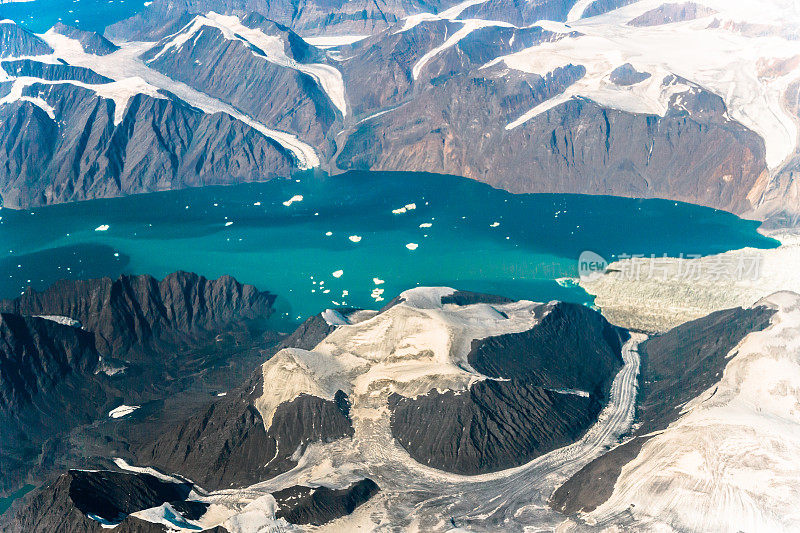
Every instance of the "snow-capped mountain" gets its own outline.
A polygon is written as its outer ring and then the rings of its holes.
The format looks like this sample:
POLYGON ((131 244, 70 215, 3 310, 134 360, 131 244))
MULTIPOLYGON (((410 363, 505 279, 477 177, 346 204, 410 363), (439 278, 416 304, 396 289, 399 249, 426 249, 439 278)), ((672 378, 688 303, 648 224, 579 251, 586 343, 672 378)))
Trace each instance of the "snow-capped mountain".
MULTIPOLYGON (((72 454, 59 475, 22 500, 0 523, 8 531, 100 531, 111 526, 122 531, 202 530, 224 532, 320 527, 332 531, 391 528, 433 531, 537 528, 584 531, 622 526, 640 530, 733 530, 744 525, 774 524, 774 530, 791 530, 792 515, 777 513, 792 501, 796 400, 791 383, 796 372, 799 295, 780 292, 750 308, 722 310, 650 339, 612 327, 600 314, 585 307, 555 302, 540 304, 441 288, 419 288, 404 292, 379 311, 329 309, 307 320, 298 330, 262 354, 262 361, 240 385, 203 402, 190 395, 128 408, 117 417, 74 410, 96 420, 88 426, 77 425, 70 439, 86 448, 79 460, 72 454), (715 512, 697 513, 699 497, 715 512)), ((5 314, 2 320, 39 328, 41 339, 95 334, 88 318, 83 330, 46 320, 5 314)), ((61 386, 102 383, 102 379, 65 360, 73 373, 61 386)), ((230 309, 213 296, 215 312, 227 317, 230 309)), ((57 302, 55 287, 43 301, 57 302)), ((15 355, 14 345, 4 345, 4 353, 15 355)), ((236 316, 248 315, 251 308, 244 305, 236 316)))
POLYGON ((198 185, 260 180, 306 168, 434 171, 463 175, 515 192, 570 192, 668 198, 717 207, 780 224, 792 224, 799 207, 795 179, 798 149, 797 5, 779 0, 751 2, 568 1, 502 2, 472 0, 456 4, 304 4, 300 6, 238 2, 153 3, 143 14, 106 31, 114 40, 61 25, 38 37, 7 21, 2 24, 5 81, 0 116, 7 131, 0 194, 8 206, 36 205, 198 185), (366 9, 356 34, 349 10, 366 9))
POLYGON ((644 377, 645 399, 642 425, 636 437, 590 464, 556 494, 555 503, 563 509, 585 511, 573 526, 583 523, 601 529, 612 523, 638 529, 684 531, 790 531, 796 527, 796 513, 790 504, 798 495, 796 463, 800 417, 797 406, 798 389, 800 295, 784 292, 765 298, 752 309, 736 311, 739 317, 715 315, 685 324, 643 346, 654 366, 644 377), (697 382, 700 394, 673 403, 669 426, 653 417, 658 411, 646 407, 661 395, 675 390, 665 387, 675 370, 669 370, 678 354, 686 358, 681 364, 695 376, 700 368, 706 373, 705 383, 697 382), (765 313, 772 315, 765 325, 765 313), (697 352, 697 359, 686 356, 697 352))

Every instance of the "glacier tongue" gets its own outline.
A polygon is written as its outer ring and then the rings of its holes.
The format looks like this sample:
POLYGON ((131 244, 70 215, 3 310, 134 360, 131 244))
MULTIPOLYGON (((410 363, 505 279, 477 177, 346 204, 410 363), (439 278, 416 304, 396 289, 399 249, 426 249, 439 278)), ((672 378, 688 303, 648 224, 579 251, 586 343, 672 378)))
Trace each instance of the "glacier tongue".
POLYGON ((292 134, 272 129, 223 102, 147 67, 139 57, 156 43, 124 43, 119 51, 103 56, 96 56, 85 52, 80 42, 50 30, 39 36, 55 50, 53 56, 65 60, 70 64, 90 69, 116 81, 115 87, 120 90, 129 90, 133 87, 139 87, 144 83, 157 89, 166 90, 206 113, 225 113, 257 130, 263 135, 275 141, 292 154, 301 170, 313 168, 321 164, 315 149, 292 134))

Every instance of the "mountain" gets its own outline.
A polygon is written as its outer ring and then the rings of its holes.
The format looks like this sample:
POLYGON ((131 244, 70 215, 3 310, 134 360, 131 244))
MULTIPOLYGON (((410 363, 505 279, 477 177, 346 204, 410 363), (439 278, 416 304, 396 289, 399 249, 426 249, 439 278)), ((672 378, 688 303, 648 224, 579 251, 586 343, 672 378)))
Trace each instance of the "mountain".
POLYGON ((63 35, 79 42, 84 50, 94 55, 103 56, 118 51, 120 48, 102 35, 94 32, 84 30, 63 24, 59 22, 52 28, 54 32, 63 35))
POLYGON ((560 192, 666 198, 705 205, 764 220, 773 226, 792 225, 800 212, 796 182, 798 105, 789 88, 775 81, 793 73, 791 16, 773 17, 780 1, 765 0, 743 12, 711 0, 660 5, 646 2, 545 0, 533 2, 486 2, 457 4, 398 2, 364 3, 156 2, 143 13, 108 30, 107 37, 60 25, 39 37, 5 21, 3 54, 15 58, 8 66, 0 113, 7 141, 1 154, 0 193, 6 206, 21 207, 176 188, 269 179, 316 166, 333 173, 352 169, 429 171, 462 175, 514 192, 560 192), (784 48, 767 47, 764 35, 783 41, 784 48), (737 51, 752 46, 756 60, 743 57, 737 51), (731 68, 748 74, 728 81, 731 68), (691 49, 708 49, 708 54, 691 54, 691 49))
POLYGON ((0 24, 0 58, 13 57, 47 55, 53 52, 52 48, 45 42, 34 34, 24 29, 12 21, 8 20, 3 20, 0 24))
POLYGON ((291 28, 304 35, 370 35, 387 29, 406 16, 449 6, 458 2, 441 2, 428 0, 351 0, 347 1, 337 0, 235 0, 231 1, 188 0, 179 2, 155 2, 140 14, 111 26, 105 31, 112 39, 129 40, 144 35, 150 40, 156 40, 176 31, 193 15, 214 11, 228 15, 245 16, 254 12, 259 13, 280 24, 291 28))
MULTIPOLYGON (((745 516, 751 526, 767 523, 786 528, 771 510, 785 505, 793 490, 793 473, 773 473, 776 464, 789 463, 796 444, 793 388, 788 386, 798 369, 791 348, 799 332, 800 295, 778 293, 749 308, 724 309, 651 338, 618 330, 588 307, 556 302, 543 304, 445 288, 417 288, 401 293, 381 310, 329 309, 309 318, 294 333, 262 351, 260 363, 235 387, 207 397, 179 394, 143 406, 132 414, 76 429, 68 439, 87 453, 62 456, 60 473, 23 498, 0 521, 8 531, 99 531, 110 525, 125 531, 201 530, 223 532, 254 528, 328 527, 338 530, 389 523, 402 528, 415 524, 436 531, 457 527, 483 530, 502 524, 580 530, 616 525, 651 530, 668 518, 690 531, 714 529, 745 516), (698 514, 685 501, 702 497, 719 512, 698 514), (766 470, 772 472, 773 484, 740 484, 766 470), (743 478, 721 476, 718 482, 707 483, 713 472, 742 472, 743 478)), ((102 374, 94 374, 92 335, 64 317, 36 318, 2 314, 8 331, 40 331, 61 343, 7 344, 6 353, 22 353, 26 362, 49 361, 42 378, 91 389, 98 382, 98 398, 119 393, 121 385, 107 386, 102 374)), ((34 385, 7 389, 33 392, 26 397, 46 398, 34 385)), ((61 287, 67 302, 78 290, 61 287)))
POLYGON ((149 276, 124 276, 117 280, 62 281, 40 293, 30 290, 17 299, 0 302, 0 435, 7 444, 0 455, 3 491, 27 476, 41 477, 79 451, 68 445, 78 428, 104 420, 123 417, 147 402, 157 402, 178 393, 188 395, 183 401, 190 402, 241 381, 257 366, 263 351, 280 338, 267 321, 273 311, 275 296, 227 277, 210 281, 198 275, 179 272, 158 281, 149 276))
MULTIPOLYGON (((784 305, 775 306, 781 299, 776 297, 749 309, 737 308, 717 312, 703 318, 688 322, 644 343, 640 349, 642 360, 635 429, 624 443, 614 448, 585 466, 555 492, 551 501, 553 507, 569 515, 574 515, 579 512, 590 513, 601 507, 619 490, 625 490, 623 482, 630 483, 629 469, 635 465, 650 460, 647 450, 658 449, 660 454, 679 453, 686 449, 684 444, 659 446, 660 434, 668 435, 678 429, 691 411, 687 406, 704 403, 719 394, 724 398, 722 389, 738 359, 748 358, 742 343, 750 334, 757 338, 756 331, 768 336, 773 334, 768 328, 778 320, 783 320, 784 305), (731 352, 737 355, 731 360, 731 352)), ((723 426, 736 423, 736 416, 732 413, 720 421, 723 426)), ((715 529, 713 516, 721 519, 724 513, 712 513, 706 526, 715 529)), ((712 425, 703 430, 712 441, 712 425)), ((713 460, 713 454, 706 459, 713 460)))
MULTIPOLYGON (((259 368, 237 387, 202 403, 177 396, 149 409, 146 416, 131 416, 114 433, 84 433, 83 444, 107 456, 82 459, 96 473, 84 474, 74 470, 31 494, 8 520, 9 527, 39 532, 48 524, 68 521, 76 531, 108 522, 129 528, 135 518, 160 524, 186 520, 182 527, 235 529, 248 505, 258 505, 266 524, 325 524, 348 515, 387 491, 399 490, 392 473, 400 464, 471 476, 523 465, 552 450, 582 439, 611 397, 612 381, 623 363, 621 352, 626 336, 587 307, 561 303, 540 304, 443 288, 421 288, 403 292, 381 311, 330 309, 311 318, 267 353, 259 368), (154 480, 144 474, 177 483, 189 478, 196 484, 180 497, 152 496, 154 480), (119 501, 114 491, 139 493, 145 485, 151 501, 119 501), (88 485, 80 494, 101 490, 107 493, 88 509, 75 490, 88 485), (175 512, 184 500, 205 508, 193 518, 175 512), (479 373, 472 365, 484 368, 491 376, 479 373), (105 482, 126 488, 102 488, 105 482), (336 466, 325 467, 323 455, 336 466), (39 501, 55 502, 45 509, 39 501), (148 465, 144 470, 129 464, 148 465)), ((47 292, 53 302, 58 285, 47 292)), ((70 291, 61 286, 67 302, 70 291)))
MULTIPOLYGON (((224 114, 205 114, 178 99, 149 88, 149 95, 138 92, 139 87, 115 82, 95 85, 90 89, 71 83, 46 83, 44 76, 39 82, 7 88, 12 94, 19 89, 21 95, 17 101, 0 107, 0 134, 5 141, 0 152, 0 162, 6 170, 0 189, 4 204, 9 207, 32 206, 194 186, 260 180, 287 173, 293 164, 291 157, 282 149, 256 131, 224 114)), ((96 74, 84 70, 59 68, 59 74, 80 83, 105 81, 96 74)), ((38 67, 49 75, 55 75, 56 69, 38 67)), ((38 69, 28 68, 28 75, 38 69)))
POLYGON ((3 474, 0 489, 6 490, 16 485, 39 459, 43 444, 76 426, 89 423, 104 415, 104 408, 113 398, 110 385, 96 375, 99 357, 94 347, 93 334, 72 326, 63 325, 48 319, 0 313, 0 439, 4 444, 0 453, 0 470, 3 474), (81 405, 79 409, 72 408, 77 401, 81 405))
POLYGON ((179 32, 162 40, 144 54, 143 59, 150 68, 186 83, 211 96, 230 103, 260 122, 294 134, 316 146, 322 145, 338 117, 347 112, 341 75, 320 50, 309 45, 289 29, 253 13, 242 21, 211 14, 196 18, 179 32), (258 94, 268 94, 270 98, 252 98, 258 94))

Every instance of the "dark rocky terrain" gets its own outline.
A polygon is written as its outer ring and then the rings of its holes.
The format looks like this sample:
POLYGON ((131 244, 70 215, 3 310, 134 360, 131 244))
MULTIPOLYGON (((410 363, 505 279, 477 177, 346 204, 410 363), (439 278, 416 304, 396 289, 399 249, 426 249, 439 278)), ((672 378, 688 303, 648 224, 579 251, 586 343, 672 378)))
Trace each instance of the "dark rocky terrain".
POLYGON ((129 39, 144 34, 151 40, 156 40, 177 31, 188 19, 187 14, 213 11, 243 16, 253 12, 258 12, 277 22, 305 35, 328 34, 345 34, 366 35, 382 31, 390 27, 406 15, 449 7, 457 1, 419 0, 278 0, 235 0, 220 2, 213 0, 182 0, 178 2, 155 2, 145 10, 132 18, 110 26, 105 32, 111 39, 129 39))
MULTIPOLYGON (((122 531, 162 531, 161 527, 127 515, 167 502, 188 520, 204 513, 203 503, 185 501, 192 484, 172 485, 147 474, 133 474, 103 469, 114 465, 100 454, 114 454, 170 472, 179 472, 210 490, 246 486, 287 471, 297 464, 297 450, 316 440, 325 442, 353 435, 347 396, 340 392, 332 402, 304 394, 278 408, 268 429, 253 403, 261 394, 265 385, 259 368, 237 388, 211 401, 184 394, 155 403, 142 417, 126 419, 124 425, 74 432, 66 441, 89 448, 87 455, 74 454, 58 462, 77 461, 102 469, 95 472, 72 471, 26 497, 24 507, 0 525, 12 531, 50 531, 54 524, 64 524, 64 531, 101 531, 100 522, 86 517, 90 514, 119 525, 122 531)), ((293 524, 321 524, 352 512, 354 508, 370 498, 379 488, 370 480, 364 480, 344 489, 293 487, 275 495, 281 506, 280 516, 293 524)), ((117 280, 93 280, 67 290, 73 282, 65 283, 31 299, 4 303, 13 306, 66 305, 57 309, 81 310, 79 294, 97 295, 110 286, 108 293, 136 293, 128 283, 142 281, 146 287, 151 278, 142 277, 117 280), (61 294, 64 303, 54 304, 55 294, 61 294), (125 286, 125 290, 114 290, 114 286, 125 286)), ((258 351, 262 359, 285 347, 312 347, 333 330, 318 314, 308 319, 296 332, 268 350, 258 351)), ((97 368, 97 354, 92 333, 43 319, 26 319, 17 315, 0 315, 64 330, 82 338, 91 359, 89 371, 97 368)), ((251 318, 260 303, 268 306, 260 311, 269 313, 273 297, 267 293, 250 294, 251 287, 238 285, 248 296, 229 320, 251 318)), ((106 385, 104 379, 88 371, 72 380, 85 389, 96 381, 117 396, 125 384, 106 385)), ((179 272, 154 286, 173 286, 176 279, 190 279, 205 285, 206 279, 179 272)), ((207 300, 220 315, 223 307, 212 289, 207 300)), ((199 324, 210 325, 212 318, 202 316, 202 306, 192 312, 199 324)), ((231 277, 210 282, 215 288, 236 283, 231 277)), ((86 413, 73 409, 89 422, 105 412, 86 413)), ((139 309, 134 314, 141 319, 149 314, 139 309)), ((227 323, 218 316, 218 327, 224 328, 227 323)), ((162 350, 163 345, 155 343, 152 350, 162 350)), ((188 323, 182 322, 183 329, 192 331, 188 323)), ((92 311, 88 311, 87 322, 91 323, 92 311)), ((343 317, 353 311, 342 309, 343 317)), ((71 410, 71 406, 61 405, 60 409, 71 410)), ((170 302, 173 313, 177 302, 170 302)))
POLYGON ((542 306, 538 312, 542 315, 540 322, 530 330, 520 333, 491 337, 474 342, 468 356, 468 362, 481 373, 494 378, 523 380, 553 389, 581 390, 600 398, 605 396, 612 380, 622 363, 620 355, 621 339, 626 338, 626 333, 611 325, 598 313, 582 305, 560 302, 553 305, 542 306))
MULTIPOLYGON (((152 465, 169 472, 180 472, 210 490, 245 486, 287 471, 296 465, 296 451, 315 441, 327 442, 353 435, 353 430, 349 416, 349 399, 341 390, 331 402, 306 394, 280 406, 273 417, 270 427, 266 428, 261 415, 255 406, 256 399, 262 396, 264 387, 281 387, 280 383, 265 383, 259 367, 245 382, 224 396, 202 405, 191 415, 172 420, 168 409, 163 410, 161 417, 131 430, 127 438, 130 442, 129 450, 136 462, 152 465), (155 429, 164 425, 176 426, 170 431, 153 439, 155 429)), ((312 349, 335 329, 319 315, 314 315, 301 324, 293 333, 262 354, 267 358, 283 348, 312 349)), ((350 311, 342 309, 344 315, 350 311)))
POLYGON ((60 435, 72 427, 89 423, 105 415, 104 408, 115 398, 110 383, 96 375, 99 357, 94 345, 94 336, 90 333, 74 327, 58 324, 49 320, 4 313, 0 313, 0 443, 0 490, 10 490, 19 484, 33 465, 38 462, 47 441, 60 435), (75 402, 79 402, 80 408, 75 408, 75 402))
POLYGON ((0 194, 6 207, 32 206, 212 184, 229 184, 261 180, 288 173, 293 165, 293 159, 284 149, 250 127, 225 114, 206 114, 170 95, 157 98, 138 93, 129 100, 120 121, 115 122, 115 101, 96 96, 93 91, 70 84, 52 85, 35 83, 23 89, 23 95, 37 95, 51 103, 54 119, 41 107, 23 102, 0 106, 0 135, 4 140, 0 150, 0 165, 6 170, 0 181, 0 194))
POLYGON ((273 493, 278 505, 276 517, 285 519, 290 523, 299 524, 322 525, 337 518, 351 514, 357 506, 367 501, 380 490, 377 484, 369 479, 364 479, 344 489, 332 489, 325 487, 311 487, 295 486, 273 493))
POLYGON ((69 317, 80 322, 83 328, 97 335, 97 351, 108 356, 123 357, 132 352, 145 353, 163 343, 180 346, 194 344, 198 337, 216 335, 229 324, 241 321, 267 320, 271 316, 275 295, 260 291, 253 286, 240 283, 230 276, 210 280, 192 273, 176 272, 159 281, 151 276, 122 276, 115 281, 109 278, 81 281, 61 280, 41 293, 29 288, 17 299, 0 301, 0 311, 27 315, 52 315, 69 317))
POLYGON ((71 459, 93 451, 87 445, 82 452, 82 428, 108 421, 107 412, 121 404, 136 405, 162 400, 178 394, 207 398, 208 393, 241 383, 263 357, 262 349, 278 342, 279 336, 268 323, 275 296, 227 277, 212 281, 193 274, 178 272, 159 282, 150 276, 124 276, 117 280, 62 281, 40 294, 31 290, 17 299, 0 302, 0 336, 0 437, 6 443, 0 454, 0 490, 12 489, 24 479, 38 480, 71 459), (78 323, 73 326, 58 323, 65 316, 78 323), (53 316, 52 321, 35 315, 53 316))
POLYGON ((53 49, 39 37, 15 24, 0 23, 0 57, 14 57, 44 55, 52 53, 53 49))
POLYGON ((144 439, 133 437, 131 451, 139 462, 152 465, 169 472, 179 472, 195 480, 208 490, 247 486, 285 472, 297 465, 297 449, 303 450, 307 444, 318 441, 327 442, 351 436, 353 431, 348 414, 349 403, 343 392, 332 402, 305 394, 279 406, 268 429, 253 402, 261 395, 263 386, 281 386, 277 384, 265 385, 257 373, 246 386, 212 403, 202 411, 155 439, 145 432, 144 439))
POLYGON ((775 311, 764 306, 750 309, 736 308, 717 312, 700 319, 688 322, 649 340, 640 349, 642 360, 636 418, 638 426, 629 439, 586 465, 553 494, 550 505, 561 512, 571 515, 583 511, 590 512, 609 498, 622 468, 637 457, 642 446, 654 433, 664 429, 679 417, 681 407, 717 382, 728 361, 727 355, 747 334, 767 328, 775 311))
MULTIPOLYGON (((521 465, 552 450, 574 442, 592 425, 607 398, 608 387, 621 366, 621 333, 597 313, 581 305, 558 303, 554 305, 542 305, 536 311, 540 322, 526 332, 489 337, 474 342, 467 358, 472 368, 496 380, 477 381, 465 392, 435 391, 413 399, 394 394, 389 400, 393 435, 415 460, 432 467, 465 475, 482 474, 521 465)), ((504 299, 471 293, 457 292, 441 300, 443 304, 461 300, 466 305, 473 303, 503 303, 504 299)))
MULTIPOLYGON (((4 531, 17 532, 49 532, 56 531, 68 533, 105 531, 101 523, 121 524, 114 530, 130 533, 139 532, 158 532, 167 531, 165 526, 144 521, 128 515, 135 512, 168 503, 176 510, 180 509, 189 516, 196 516, 197 508, 186 500, 192 487, 191 482, 179 483, 163 481, 149 474, 136 474, 108 471, 89 471, 70 470, 50 485, 30 495, 25 513, 21 513, 4 525, 4 531), (93 520, 89 515, 99 518, 93 520)), ((225 529, 210 530, 220 533, 225 529)))
POLYGON ((556 392, 523 380, 507 381, 485 380, 472 385, 466 393, 449 391, 444 393, 434 392, 412 399, 395 395, 390 398, 393 434, 414 459, 425 465, 463 475, 483 474, 522 465, 539 456, 577 440, 596 419, 602 404, 595 398, 556 392))

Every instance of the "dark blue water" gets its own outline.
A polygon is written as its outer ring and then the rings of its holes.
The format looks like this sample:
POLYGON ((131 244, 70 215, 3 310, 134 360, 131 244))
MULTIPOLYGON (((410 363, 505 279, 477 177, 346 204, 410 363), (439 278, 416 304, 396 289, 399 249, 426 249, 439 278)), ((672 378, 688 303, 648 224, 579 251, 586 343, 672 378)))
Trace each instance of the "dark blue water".
POLYGON ((577 256, 584 250, 592 250, 611 260, 619 254, 710 254, 747 246, 774 247, 777 243, 756 233, 757 223, 742 220, 726 212, 670 201, 559 194, 513 195, 464 178, 420 173, 359 173, 331 177, 318 173, 264 183, 167 192, 54 206, 27 211, 0 211, 0 297, 16 296, 29 284, 41 290, 59 278, 83 278, 145 272, 159 277, 181 268, 213 277, 228 274, 281 296, 286 315, 296 320, 337 304, 378 308, 400 291, 419 285, 442 285, 541 301, 558 299, 588 304, 590 297, 577 287, 561 287, 554 279, 577 276, 577 256), (417 208, 396 215, 391 211, 413 203, 417 208), (283 202, 301 194, 304 200, 285 206, 283 202), (350 236, 361 236, 360 242, 351 242, 350 236), (94 230, 108 224, 108 231, 94 230))

